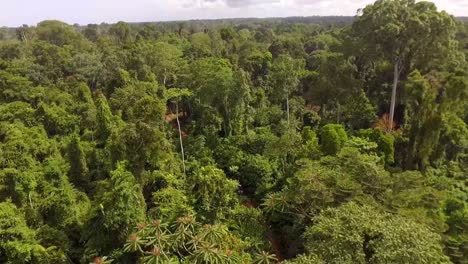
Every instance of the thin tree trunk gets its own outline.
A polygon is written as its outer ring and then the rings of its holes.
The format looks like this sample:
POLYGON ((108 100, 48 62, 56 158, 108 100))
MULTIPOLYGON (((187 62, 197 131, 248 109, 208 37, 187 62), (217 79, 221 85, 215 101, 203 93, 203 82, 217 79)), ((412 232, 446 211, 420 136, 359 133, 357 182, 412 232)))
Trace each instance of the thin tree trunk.
POLYGON ((389 129, 390 133, 393 129, 394 125, 394 116, 396 101, 396 96, 398 83, 399 79, 400 69, 399 64, 400 64, 399 60, 395 62, 394 67, 394 76, 393 83, 391 100, 390 109, 390 127, 389 129))
POLYGON ((286 100, 287 108, 287 117, 288 127, 290 124, 290 112, 289 99, 289 95, 286 100))
POLYGON ((176 119, 178 127, 179 137, 180 144, 181 150, 182 159, 183 163, 183 170, 185 176, 186 174, 185 157, 183 143, 181 129, 179 117, 178 102, 176 102, 176 119))
POLYGON ((29 191, 28 195, 30 206, 33 210, 34 208, 32 201, 31 194, 29 191))

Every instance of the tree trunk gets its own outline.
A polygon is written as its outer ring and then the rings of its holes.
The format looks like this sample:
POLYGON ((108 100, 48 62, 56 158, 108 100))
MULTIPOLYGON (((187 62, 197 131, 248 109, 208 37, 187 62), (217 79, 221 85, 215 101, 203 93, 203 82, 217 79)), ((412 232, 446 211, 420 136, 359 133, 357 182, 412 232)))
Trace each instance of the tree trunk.
POLYGON ((289 99, 289 95, 286 100, 287 112, 287 117, 288 127, 290 124, 290 112, 289 99))
POLYGON ((178 127, 179 137, 180 144, 181 150, 182 159, 183 163, 183 169, 184 175, 186 175, 185 158, 183 143, 181 129, 179 117, 178 102, 176 102, 176 119, 178 127))
POLYGON ((393 129, 394 125, 394 116, 396 101, 396 96, 398 83, 399 79, 400 69, 400 63, 398 59, 394 64, 394 74, 393 83, 391 100, 390 109, 390 115, 389 119, 390 123, 389 131, 390 133, 393 129))

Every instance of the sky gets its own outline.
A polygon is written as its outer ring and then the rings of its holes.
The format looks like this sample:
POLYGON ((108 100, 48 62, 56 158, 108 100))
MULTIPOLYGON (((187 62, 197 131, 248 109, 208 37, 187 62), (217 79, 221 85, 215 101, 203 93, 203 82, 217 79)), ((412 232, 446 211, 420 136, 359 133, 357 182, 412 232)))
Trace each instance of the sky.
MULTIPOLYGON (((0 0, 0 26, 18 26, 23 24, 34 25, 41 21, 49 19, 57 19, 71 24, 76 23, 83 25, 91 23, 99 23, 103 22, 112 23, 120 21, 133 22, 161 21, 199 19, 231 18, 240 17, 273 17, 327 15, 341 15, 352 16, 356 14, 357 9, 362 8, 374 0, 0 0)), ((457 16, 468 16, 468 0, 432 0, 440 9, 457 16)))

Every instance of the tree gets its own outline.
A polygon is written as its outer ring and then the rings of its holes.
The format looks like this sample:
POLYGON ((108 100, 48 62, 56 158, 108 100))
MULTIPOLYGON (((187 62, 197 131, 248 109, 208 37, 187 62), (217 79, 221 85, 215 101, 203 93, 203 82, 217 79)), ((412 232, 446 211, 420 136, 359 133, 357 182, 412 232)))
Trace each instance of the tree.
POLYGON ((443 76, 446 74, 440 73, 432 73, 424 76, 418 71, 411 73, 405 86, 407 95, 406 109, 407 123, 405 127, 405 132, 409 139, 406 162, 405 166, 408 168, 417 168, 423 171, 428 165, 437 163, 442 157, 449 159, 456 158, 463 150, 467 148, 465 141, 468 136, 468 128, 462 120, 464 111, 459 108, 468 97, 468 80, 464 77, 453 75, 443 76))
POLYGON ((274 59, 272 65, 270 74, 268 77, 268 84, 270 96, 270 100, 275 103, 278 103, 286 101, 286 107, 288 126, 290 123, 290 106, 289 101, 290 97, 298 88, 300 74, 300 70, 302 67, 303 62, 300 60, 296 60, 286 55, 280 55, 278 58, 274 59))
POLYGON ((414 0, 378 0, 355 18, 319 17, 253 20, 127 23, 74 26, 58 21, 43 21, 36 26, 0 29, 0 263, 22 264, 77 263, 128 263, 263 264, 280 262, 301 264, 346 263, 445 263, 444 252, 455 264, 466 264, 468 240, 467 232, 468 118, 468 74, 466 25, 458 24, 455 42, 452 17, 436 10, 433 4, 414 0), (395 64, 398 68, 394 120, 390 122, 387 114, 395 64))
POLYGON ((282 263, 286 264, 324 264, 325 262, 321 259, 315 255, 301 255, 291 260, 288 260, 282 263))
POLYGON ((38 244, 35 237, 36 234, 34 230, 28 227, 24 215, 15 205, 8 201, 0 203, 0 261, 7 263, 32 263, 45 252, 45 248, 38 244))
POLYGON ((339 152, 339 151, 344 145, 348 138, 346 133, 342 125, 336 124, 329 124, 322 127, 320 133, 321 149, 325 154, 330 155, 334 155, 339 152))
POLYGON ((308 228, 305 234, 307 251, 318 256, 328 263, 430 263, 451 263, 443 253, 440 243, 440 236, 432 232, 425 226, 399 216, 394 216, 387 213, 382 213, 368 205, 361 206, 351 202, 338 208, 327 209, 314 219, 316 224, 308 228))
POLYGON ((85 29, 84 28, 83 35, 89 40, 95 42, 98 40, 99 36, 99 26, 96 24, 88 24, 85 29))
POLYGON ((102 93, 98 93, 96 100, 96 109, 97 113, 96 117, 97 120, 96 137, 101 143, 105 143, 105 142, 110 135, 113 127, 113 116, 111 112, 110 108, 105 97, 102 93))
POLYGON ((207 56, 212 55, 212 43, 211 39, 209 35, 203 32, 199 32, 190 36, 190 41, 192 45, 192 52, 191 50, 192 55, 196 58, 209 57, 207 56))
POLYGON ((239 186, 238 182, 233 180, 227 179, 222 170, 212 166, 206 166, 197 169, 191 177, 188 177, 189 182, 188 183, 194 200, 195 208, 206 221, 213 222, 220 218, 225 213, 238 202, 236 194, 237 189, 239 186))
POLYGON ((92 209, 91 217, 86 225, 83 238, 89 251, 97 250, 98 254, 107 254, 112 250, 123 245, 134 226, 138 223, 142 222, 145 218, 146 205, 142 193, 141 188, 137 183, 133 175, 125 169, 125 163, 118 163, 116 169, 111 172, 111 178, 103 182, 98 187, 98 193, 92 209))
MULTIPOLYGON (((305 91, 304 95, 308 101, 321 105, 322 116, 332 109, 326 109, 336 103, 345 104, 352 98, 358 97, 360 94, 359 88, 362 86, 362 82, 355 77, 357 70, 355 65, 342 53, 328 50, 319 50, 310 54, 307 63, 307 68, 311 70, 305 77, 302 83, 305 91)), ((339 115, 335 120, 340 119, 339 115)))
POLYGON ((137 41, 132 47, 130 61, 130 67, 134 68, 140 75, 144 75, 145 68, 149 68, 150 71, 155 74, 159 84, 165 87, 172 87, 177 84, 180 76, 186 69, 186 61, 182 58, 183 52, 175 45, 160 41, 156 42, 142 41, 137 41))
POLYGON ((145 185, 149 179, 145 177, 147 171, 157 170, 161 170, 172 173, 179 171, 180 163, 174 161, 174 154, 170 142, 166 139, 163 131, 158 127, 138 120, 136 123, 125 123, 115 129, 110 137, 106 148, 109 152, 113 164, 117 164, 120 161, 129 161, 128 168, 138 179, 141 184, 145 185))
POLYGON ((395 143, 395 139, 392 135, 384 133, 384 131, 377 129, 363 129, 358 131, 358 135, 361 137, 376 143, 378 145, 377 149, 378 155, 383 156, 387 164, 393 164, 395 160, 394 156, 395 154, 395 149, 394 145, 395 143))
POLYGON ((210 122, 207 112, 214 109, 223 117, 223 130, 225 137, 242 132, 234 128, 243 128, 237 123, 242 123, 245 118, 246 105, 249 99, 249 88, 245 74, 241 71, 237 72, 233 71, 231 63, 225 59, 209 58, 197 60, 191 64, 191 85, 187 85, 194 93, 192 100, 198 100, 198 108, 201 113, 194 114, 205 114, 203 122, 210 122))
POLYGON ((445 207, 445 213, 448 217, 447 222, 449 228, 446 233, 448 236, 446 245, 447 245, 446 249, 451 259, 455 263, 462 263, 466 262, 468 243, 467 221, 468 215, 468 204, 460 199, 454 197, 450 197, 446 202, 445 207))
POLYGON ((124 121, 133 123, 142 122, 153 125, 156 128, 163 126, 165 111, 166 113, 166 102, 164 95, 165 88, 160 86, 155 82, 151 82, 137 81, 130 78, 124 86, 116 90, 112 95, 109 101, 109 103, 113 111, 119 114, 124 121))
POLYGON ((70 168, 68 174, 71 181, 76 186, 82 189, 86 189, 86 188, 89 183, 88 167, 87 166, 86 156, 81 145, 80 139, 78 135, 73 135, 67 147, 67 152, 70 168))
POLYGON ((393 64, 393 82, 390 107, 390 121, 394 123, 394 116, 398 84, 402 76, 403 70, 407 73, 413 70, 414 65, 422 66, 422 68, 428 68, 431 64, 426 62, 435 61, 444 56, 452 47, 456 28, 453 17, 444 12, 438 12, 436 6, 429 2, 417 2, 413 0, 379 0, 364 8, 352 26, 352 36, 358 39, 359 53, 373 60, 381 56, 393 64))
POLYGON ((50 105, 45 104, 41 103, 36 111, 36 115, 37 119, 41 121, 48 134, 52 136, 59 134, 63 134, 61 135, 72 133, 78 129, 79 125, 79 120, 78 116, 69 113, 63 108, 54 104, 50 105))
POLYGON ((40 22, 37 26, 36 30, 37 38, 40 40, 46 41, 52 44, 59 46, 70 45, 70 44, 75 45, 79 45, 81 40, 82 40, 82 36, 71 26, 59 21, 55 20, 48 20, 40 22))
POLYGON ((121 45, 124 45, 129 43, 132 39, 132 30, 129 24, 125 23, 126 22, 119 21, 119 22, 113 25, 109 28, 109 34, 113 37, 115 41, 121 45))
MULTIPOLYGON (((242 244, 242 241, 228 230, 226 226, 218 224, 214 225, 201 225, 193 214, 179 217, 174 223, 169 224, 158 219, 152 221, 148 223, 139 224, 134 233, 130 235, 124 248, 124 251, 133 253, 138 256, 139 260, 145 263, 191 263, 204 264, 217 263, 221 264, 234 263, 245 263, 251 260, 249 254, 244 253, 245 248, 242 244)), ((273 263, 271 262, 254 262, 257 263, 273 263)), ((273 259, 268 254, 269 260, 273 259)))
POLYGON ((176 108, 176 114, 175 112, 177 124, 179 136, 179 140, 183 165, 183 169, 184 175, 186 174, 185 157, 184 149, 183 146, 182 133, 181 126, 179 118, 179 103, 182 98, 192 96, 192 92, 190 90, 186 89, 181 89, 171 88, 173 89, 166 90, 166 96, 165 94, 166 100, 173 102, 175 102, 176 108))
POLYGON ((34 28, 32 28, 25 24, 21 25, 23 26, 17 28, 16 31, 16 33, 17 39, 23 42, 27 42, 33 39, 35 32, 34 28))

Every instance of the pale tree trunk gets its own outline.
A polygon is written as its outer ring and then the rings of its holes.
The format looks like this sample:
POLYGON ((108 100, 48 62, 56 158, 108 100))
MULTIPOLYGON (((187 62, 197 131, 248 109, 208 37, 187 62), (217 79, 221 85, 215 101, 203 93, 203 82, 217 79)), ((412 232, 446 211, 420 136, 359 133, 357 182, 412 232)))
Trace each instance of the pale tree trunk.
POLYGON ((27 39, 26 34, 23 32, 21 32, 21 35, 22 41, 27 43, 28 42, 27 39))
POLYGON ((183 164, 183 170, 185 176, 186 174, 185 157, 183 144, 181 128, 179 117, 178 101, 177 103, 176 101, 176 119, 178 127, 179 137, 180 145, 181 149, 181 153, 183 164))
POLYGON ((394 117, 396 101, 396 96, 398 83, 399 79, 400 71, 400 62, 398 59, 394 64, 394 74, 393 83, 391 100, 390 109, 390 118, 389 116, 390 126, 389 130, 390 132, 393 130, 394 124, 394 117))

